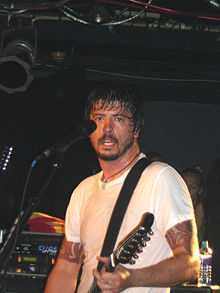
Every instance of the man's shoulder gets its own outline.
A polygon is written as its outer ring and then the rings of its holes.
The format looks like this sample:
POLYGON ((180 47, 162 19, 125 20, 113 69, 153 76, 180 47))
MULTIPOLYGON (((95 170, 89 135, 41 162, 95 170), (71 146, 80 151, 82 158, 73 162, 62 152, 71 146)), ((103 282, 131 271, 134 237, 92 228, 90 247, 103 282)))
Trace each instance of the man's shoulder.
POLYGON ((71 203, 73 200, 75 201, 87 199, 91 194, 97 187, 99 178, 100 178, 100 173, 97 173, 97 174, 89 176, 84 179, 77 185, 73 191, 71 198, 71 203))
POLYGON ((152 180, 155 180, 156 178, 165 177, 163 178, 175 177, 179 177, 179 175, 175 168, 168 164, 169 163, 159 161, 155 161, 151 163, 150 163, 143 173, 143 177, 146 179, 147 178, 152 178, 152 180))
POLYGON ((139 156, 139 160, 145 158, 148 160, 148 164, 146 170, 145 168, 144 172, 147 171, 158 171, 164 169, 168 168, 166 167, 171 167, 168 163, 158 160, 159 161, 154 160, 156 161, 149 161, 148 155, 143 152, 141 152, 139 156))
POLYGON ((99 179, 101 175, 100 176, 101 172, 99 172, 97 173, 92 175, 85 178, 78 184, 77 189, 82 189, 91 187, 93 185, 98 182, 99 179))
POLYGON ((169 164, 164 162, 158 161, 153 161, 155 162, 151 162, 145 170, 145 172, 149 171, 152 172, 156 172, 156 173, 167 169, 168 168, 172 168, 169 164))

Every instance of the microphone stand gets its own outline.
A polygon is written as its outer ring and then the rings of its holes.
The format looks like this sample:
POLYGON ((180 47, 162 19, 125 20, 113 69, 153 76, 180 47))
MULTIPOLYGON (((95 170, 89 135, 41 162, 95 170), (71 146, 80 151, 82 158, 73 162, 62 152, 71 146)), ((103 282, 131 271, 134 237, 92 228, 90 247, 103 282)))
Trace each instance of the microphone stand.
MULTIPOLYGON (((6 288, 6 283, 7 269, 9 261, 16 245, 17 240, 27 221, 33 212, 40 202, 46 190, 53 178, 57 170, 60 166, 61 156, 58 162, 54 162, 52 166, 53 166, 48 178, 39 192, 38 196, 32 197, 28 203, 26 208, 22 207, 19 212, 7 236, 5 241, 0 249, 0 293, 5 293, 6 288)), ((28 175, 26 181, 26 187, 27 187, 31 173, 35 164, 32 163, 29 169, 28 175)), ((26 194, 26 189, 24 187, 24 196, 26 194)), ((62 158, 63 160, 63 155, 62 158)))
POLYGON ((75 138, 62 143, 51 147, 45 150, 33 160, 30 166, 26 179, 23 193, 19 212, 9 232, 6 237, 5 241, 0 249, 0 280, 2 284, 0 282, 0 293, 5 293, 5 289, 7 270, 8 264, 17 242, 17 240, 27 221, 36 207, 37 207, 41 200, 46 190, 53 178, 57 170, 60 166, 64 158, 64 153, 77 142, 84 139, 96 129, 96 125, 92 120, 87 121, 82 134, 75 138), (27 193, 27 189, 32 172, 32 171, 39 161, 45 158, 48 158, 55 154, 57 158, 56 163, 54 160, 52 170, 48 178, 39 192, 38 196, 31 198, 25 210, 24 206, 24 201, 27 193))

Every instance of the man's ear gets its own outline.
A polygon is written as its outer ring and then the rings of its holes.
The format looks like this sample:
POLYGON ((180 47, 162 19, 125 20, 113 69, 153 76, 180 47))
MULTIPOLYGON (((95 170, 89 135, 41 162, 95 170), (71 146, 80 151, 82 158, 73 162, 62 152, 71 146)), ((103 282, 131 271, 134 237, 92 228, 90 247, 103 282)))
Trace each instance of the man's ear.
POLYGON ((134 136, 135 138, 139 138, 140 136, 141 130, 143 129, 144 125, 144 121, 142 118, 140 122, 139 120, 139 123, 136 124, 134 131, 134 136))
POLYGON ((138 128, 134 129, 134 136, 135 138, 139 138, 140 134, 140 130, 141 129, 138 128))

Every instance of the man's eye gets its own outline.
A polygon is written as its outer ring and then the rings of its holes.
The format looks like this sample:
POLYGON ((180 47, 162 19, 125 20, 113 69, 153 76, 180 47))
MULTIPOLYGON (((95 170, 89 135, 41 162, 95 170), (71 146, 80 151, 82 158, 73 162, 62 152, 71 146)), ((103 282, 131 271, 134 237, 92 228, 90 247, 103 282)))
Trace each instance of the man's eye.
POLYGON ((115 119, 115 121, 121 122, 124 121, 124 118, 120 116, 116 116, 115 119))
POLYGON ((103 117, 101 116, 97 116, 93 119, 96 121, 102 121, 103 119, 103 117))

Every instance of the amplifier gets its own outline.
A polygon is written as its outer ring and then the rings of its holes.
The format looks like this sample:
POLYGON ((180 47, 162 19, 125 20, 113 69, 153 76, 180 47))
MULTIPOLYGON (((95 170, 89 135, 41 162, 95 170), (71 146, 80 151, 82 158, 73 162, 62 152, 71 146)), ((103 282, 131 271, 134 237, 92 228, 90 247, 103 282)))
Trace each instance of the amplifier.
POLYGON ((44 279, 46 278, 54 263, 59 250, 59 248, 63 238, 63 234, 49 233, 28 232, 24 231, 20 235, 15 248, 10 259, 8 266, 6 270, 7 274, 7 277, 14 277, 37 278, 44 279))

